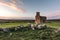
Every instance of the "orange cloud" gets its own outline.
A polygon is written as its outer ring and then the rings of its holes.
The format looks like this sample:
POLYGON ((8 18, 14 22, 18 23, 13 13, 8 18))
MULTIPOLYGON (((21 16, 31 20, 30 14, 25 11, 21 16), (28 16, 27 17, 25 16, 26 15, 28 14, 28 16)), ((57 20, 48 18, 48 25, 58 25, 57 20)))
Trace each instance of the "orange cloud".
MULTIPOLYGON (((6 6, 13 9, 21 12, 25 12, 26 11, 22 8, 17 6, 16 4, 17 2, 16 1, 18 0, 11 0, 11 2, 6 2, 2 0, 3 1, 0 0, 0 5, 6 6)), ((22 2, 21 1, 21 3, 22 3, 22 2)))

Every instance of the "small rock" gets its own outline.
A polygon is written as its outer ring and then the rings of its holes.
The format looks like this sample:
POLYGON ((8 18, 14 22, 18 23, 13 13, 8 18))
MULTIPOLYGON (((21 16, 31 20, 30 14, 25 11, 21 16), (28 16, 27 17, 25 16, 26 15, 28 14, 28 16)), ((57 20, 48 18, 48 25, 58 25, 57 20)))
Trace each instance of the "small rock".
POLYGON ((36 26, 40 29, 43 27, 40 25, 36 26))
POLYGON ((20 27, 25 27, 22 25, 20 25, 20 27))
POLYGON ((9 32, 9 28, 3 28, 1 29, 5 32, 9 32))
POLYGON ((19 28, 15 28, 15 31, 19 30, 17 29, 19 28))
POLYGON ((11 36, 12 36, 12 33, 8 34, 11 36))
POLYGON ((31 26, 32 30, 35 30, 34 25, 32 23, 31 26))
POLYGON ((42 28, 46 28, 47 27, 45 23, 44 25, 43 23, 42 28))

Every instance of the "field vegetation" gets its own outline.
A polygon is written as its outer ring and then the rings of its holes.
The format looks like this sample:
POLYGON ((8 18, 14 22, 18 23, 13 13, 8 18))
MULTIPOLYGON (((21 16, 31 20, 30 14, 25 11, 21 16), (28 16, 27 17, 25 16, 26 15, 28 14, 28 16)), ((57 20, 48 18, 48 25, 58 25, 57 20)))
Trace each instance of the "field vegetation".
POLYGON ((34 30, 30 29, 26 30, 28 29, 23 29, 16 31, 10 31, 6 33, 2 31, 0 31, 0 40, 60 40, 60 32, 55 32, 56 29, 48 27, 44 29, 36 29, 34 30))
MULTIPOLYGON (((26 26, 27 26, 27 23, 29 22, 12 22, 8 23, 0 23, 0 28, 6 27, 10 28, 8 27, 16 27, 21 25, 26 26)), ((60 28, 60 22, 46 22, 48 23, 43 23, 40 25, 45 24, 49 27, 51 27, 56 28, 54 27, 59 28, 60 28)), ((35 25, 35 23, 33 22, 30 23, 35 25)))
MULTIPOLYGON (((60 31, 57 29, 60 28, 60 22, 51 22, 49 23, 45 23, 47 26, 47 28, 43 29, 36 29, 34 30, 30 29, 26 30, 28 29, 23 29, 16 31, 10 31, 6 33, 7 32, 0 31, 0 40, 60 40, 60 31)), ((16 27, 20 25, 23 25, 25 28, 27 26, 27 22, 11 22, 9 23, 0 23, 0 28, 11 28, 9 27, 13 28, 11 27, 16 27)), ((32 24, 36 25, 35 24, 35 23, 32 22, 32 24)), ((41 23, 41 25, 42 25, 42 24, 41 23)))
POLYGON ((50 27, 56 28, 60 28, 60 22, 47 22, 46 25, 50 27))

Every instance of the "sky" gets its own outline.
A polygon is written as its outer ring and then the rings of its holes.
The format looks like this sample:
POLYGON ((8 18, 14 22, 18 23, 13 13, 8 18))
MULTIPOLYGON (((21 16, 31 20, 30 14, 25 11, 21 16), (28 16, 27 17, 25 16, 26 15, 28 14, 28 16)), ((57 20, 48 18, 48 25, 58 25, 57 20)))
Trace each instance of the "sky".
POLYGON ((40 12, 41 17, 42 16, 46 16, 48 20, 49 19, 60 19, 60 0, 0 0, 0 19, 34 19, 34 18, 36 14, 36 12, 40 12))

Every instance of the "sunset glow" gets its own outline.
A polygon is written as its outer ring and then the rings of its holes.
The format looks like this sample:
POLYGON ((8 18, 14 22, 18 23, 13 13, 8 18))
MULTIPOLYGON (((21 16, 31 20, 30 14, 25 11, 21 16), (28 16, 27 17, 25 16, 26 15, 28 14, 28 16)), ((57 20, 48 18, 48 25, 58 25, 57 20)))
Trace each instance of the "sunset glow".
MULTIPOLYGON (((0 19, 8 19, 8 18, 20 18, 20 17, 23 17, 22 15, 23 15, 24 12, 26 11, 24 9, 16 5, 17 1, 16 0, 11 0, 7 2, 7 0, 0 0, 0 19), (16 11, 16 13, 12 11, 16 11), (20 15, 18 15, 18 12, 20 15), (11 2, 10 1, 11 1, 11 2), (17 14, 16 13, 17 13, 17 14)), ((20 1, 21 6, 23 3, 20 1)))
POLYGON ((27 17, 29 19, 28 17, 30 17, 34 18, 37 11, 39 11, 40 12, 42 16, 47 16, 48 20, 50 18, 54 18, 52 17, 56 18, 60 18, 60 0, 0 0, 0 18, 4 18, 2 19, 7 18, 18 18, 18 19, 23 17, 26 18, 27 17))
POLYGON ((25 12, 24 9, 20 8, 19 8, 15 5, 11 3, 7 4, 9 3, 6 3, 0 2, 0 5, 2 5, 13 9, 21 12, 25 12))

